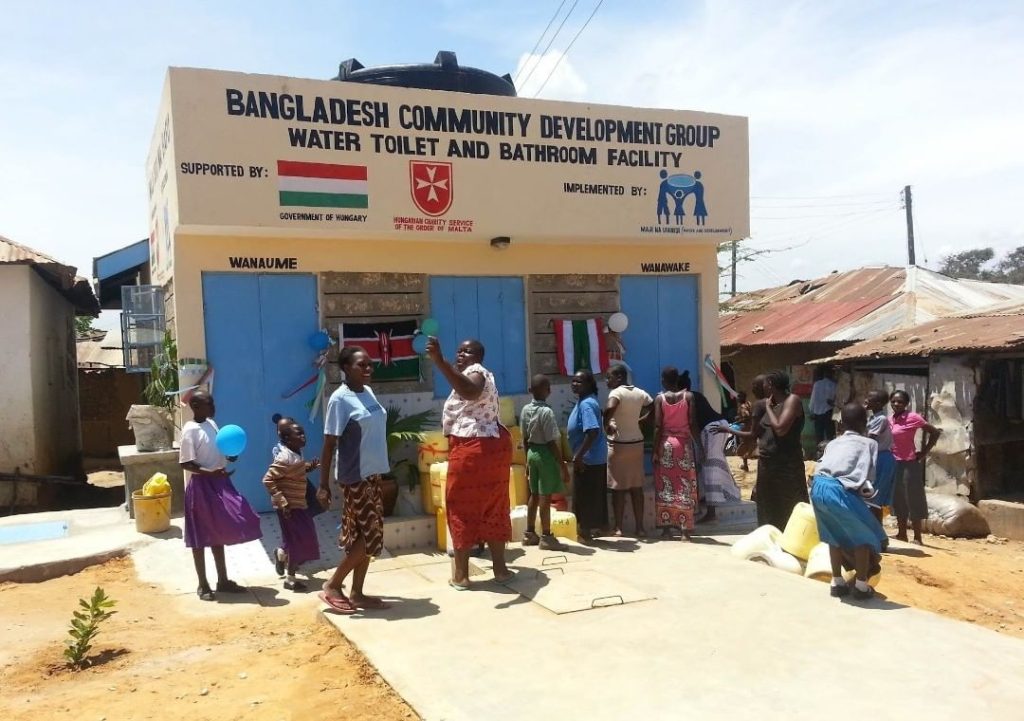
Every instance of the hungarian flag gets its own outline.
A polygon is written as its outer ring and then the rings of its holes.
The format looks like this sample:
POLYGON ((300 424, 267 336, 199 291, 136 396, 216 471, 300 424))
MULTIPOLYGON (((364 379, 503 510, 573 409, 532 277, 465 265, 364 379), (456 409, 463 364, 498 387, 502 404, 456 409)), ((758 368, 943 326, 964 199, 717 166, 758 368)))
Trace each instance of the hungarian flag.
POLYGON ((368 179, 366 166, 278 160, 278 178, 279 206, 342 208, 346 209, 368 209, 368 179))
POLYGON ((418 324, 415 320, 369 323, 341 323, 339 329, 342 346, 356 346, 362 348, 374 362, 374 381, 410 380, 418 380, 420 373, 420 359, 413 349, 412 342, 418 324))
POLYGON ((609 363, 605 342, 603 323, 600 318, 584 320, 555 320, 556 350, 560 373, 569 376, 580 370, 589 370, 596 374, 607 371, 609 363))

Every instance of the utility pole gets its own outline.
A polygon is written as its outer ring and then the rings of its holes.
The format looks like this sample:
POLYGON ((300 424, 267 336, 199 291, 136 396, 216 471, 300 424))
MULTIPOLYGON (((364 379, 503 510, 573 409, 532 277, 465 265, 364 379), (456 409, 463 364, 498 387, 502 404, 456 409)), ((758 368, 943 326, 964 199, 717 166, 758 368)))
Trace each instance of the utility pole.
POLYGON ((915 266, 916 262, 913 222, 912 205, 912 193, 910 185, 906 185, 903 192, 903 196, 906 213, 907 232, 908 254, 909 266, 915 266))
POLYGON ((731 253, 732 251, 731 276, 731 296, 734 297, 737 292, 737 257, 738 241, 734 240, 732 243, 731 253))

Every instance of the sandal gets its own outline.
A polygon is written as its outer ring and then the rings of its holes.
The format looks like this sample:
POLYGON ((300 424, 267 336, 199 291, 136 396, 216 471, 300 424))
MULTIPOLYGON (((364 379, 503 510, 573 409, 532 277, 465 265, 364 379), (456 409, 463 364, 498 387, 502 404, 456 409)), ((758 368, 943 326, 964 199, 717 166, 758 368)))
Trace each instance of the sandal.
POLYGON ((467 591, 471 588, 469 584, 459 584, 452 580, 448 580, 448 585, 453 589, 457 591, 467 591))
POLYGON ((298 592, 304 592, 308 590, 307 584, 300 580, 288 580, 286 579, 283 584, 283 587, 287 590, 298 592))
POLYGON ((287 556, 282 548, 277 548, 275 552, 275 571, 279 577, 285 575, 287 556))
POLYGON ((199 586, 197 589, 197 595, 200 600, 207 601, 215 601, 215 596, 212 590, 207 586, 199 586))
POLYGON ((245 593, 247 589, 241 586, 232 580, 226 580, 217 582, 216 589, 217 592, 231 593, 245 593))
POLYGON ((334 611, 340 614, 347 615, 352 615, 358 611, 345 596, 337 597, 328 595, 325 591, 318 592, 318 598, 327 605, 334 611))

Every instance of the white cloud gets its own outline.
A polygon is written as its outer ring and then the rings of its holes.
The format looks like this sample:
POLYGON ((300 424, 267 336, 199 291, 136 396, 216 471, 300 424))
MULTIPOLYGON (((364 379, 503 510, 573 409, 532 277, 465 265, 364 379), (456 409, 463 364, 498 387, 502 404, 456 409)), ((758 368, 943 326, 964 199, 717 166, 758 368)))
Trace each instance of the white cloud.
POLYGON ((537 97, 547 99, 574 100, 583 100, 587 97, 588 86, 574 67, 570 59, 561 51, 551 51, 540 55, 524 54, 520 58, 514 75, 517 79, 517 92, 520 97, 527 98, 537 97))

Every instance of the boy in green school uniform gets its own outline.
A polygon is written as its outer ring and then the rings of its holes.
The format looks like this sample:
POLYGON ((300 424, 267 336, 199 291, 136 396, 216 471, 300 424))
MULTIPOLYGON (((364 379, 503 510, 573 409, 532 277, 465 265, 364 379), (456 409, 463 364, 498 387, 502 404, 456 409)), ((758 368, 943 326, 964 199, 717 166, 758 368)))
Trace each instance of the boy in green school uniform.
POLYGON ((568 479, 567 467, 561 453, 561 437, 552 408, 546 402, 551 390, 549 378, 539 373, 532 378, 530 391, 534 399, 524 407, 520 416, 520 424, 524 443, 527 450, 527 471, 530 493, 528 504, 527 529, 523 538, 523 546, 536 545, 542 550, 556 550, 560 548, 560 544, 551 533, 550 526, 551 495, 563 493, 568 479), (540 513, 541 535, 535 533, 535 525, 538 508, 540 513))

